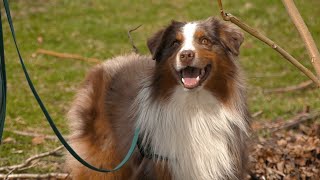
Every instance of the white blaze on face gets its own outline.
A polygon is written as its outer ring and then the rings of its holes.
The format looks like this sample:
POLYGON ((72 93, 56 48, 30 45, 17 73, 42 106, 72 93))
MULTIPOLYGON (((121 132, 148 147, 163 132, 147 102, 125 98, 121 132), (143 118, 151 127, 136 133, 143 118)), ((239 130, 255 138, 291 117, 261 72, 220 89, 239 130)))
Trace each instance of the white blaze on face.
POLYGON ((180 53, 184 50, 195 50, 195 48, 193 44, 194 39, 194 35, 197 27, 197 23, 193 22, 194 23, 187 23, 187 24, 183 26, 182 30, 183 38, 184 39, 183 42, 182 46, 176 58, 177 70, 179 70, 183 68, 180 62, 180 53))
POLYGON ((183 30, 182 34, 183 32, 184 41, 182 47, 180 51, 187 50, 195 50, 195 48, 193 44, 194 36, 196 30, 197 24, 198 23, 190 23, 186 24, 183 28, 183 30))

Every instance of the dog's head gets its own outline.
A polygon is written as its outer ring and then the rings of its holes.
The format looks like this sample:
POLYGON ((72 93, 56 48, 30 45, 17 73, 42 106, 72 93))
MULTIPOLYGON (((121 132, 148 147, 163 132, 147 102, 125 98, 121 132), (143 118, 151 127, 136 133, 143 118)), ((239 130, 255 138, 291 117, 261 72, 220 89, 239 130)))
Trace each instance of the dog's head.
POLYGON ((182 86, 186 89, 196 89, 202 86, 211 90, 225 91, 228 79, 232 77, 236 70, 235 60, 239 53, 239 48, 243 41, 243 35, 239 29, 229 24, 223 22, 214 18, 210 18, 204 21, 188 22, 180 22, 174 21, 167 27, 154 34, 147 42, 148 47, 152 55, 153 59, 157 61, 157 69, 158 73, 162 74, 162 78, 166 78, 168 83, 182 86), (175 82, 168 79, 169 78, 174 78, 175 82))

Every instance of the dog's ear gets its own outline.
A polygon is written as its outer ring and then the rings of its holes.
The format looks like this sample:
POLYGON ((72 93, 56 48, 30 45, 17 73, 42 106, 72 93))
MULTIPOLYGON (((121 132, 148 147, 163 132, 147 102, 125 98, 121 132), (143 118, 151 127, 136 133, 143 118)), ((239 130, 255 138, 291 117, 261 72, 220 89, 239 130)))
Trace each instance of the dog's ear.
POLYGON ((164 56, 164 52, 168 52, 168 50, 166 49, 170 48, 171 43, 175 41, 176 35, 176 31, 185 23, 176 21, 173 20, 170 25, 163 29, 155 33, 152 37, 148 39, 147 44, 148 47, 152 55, 153 60, 160 61, 164 56))
POLYGON ((224 48, 231 52, 233 55, 238 56, 240 47, 244 39, 244 35, 243 34, 240 30, 239 28, 232 24, 223 22, 222 21, 212 17, 208 19, 215 30, 216 35, 219 37, 220 41, 224 48))
POLYGON ((152 55, 152 59, 155 60, 159 60, 160 56, 160 45, 162 41, 163 36, 165 29, 162 29, 160 30, 153 35, 153 36, 148 39, 147 44, 148 48, 152 55))
POLYGON ((223 45, 230 50, 233 55, 238 56, 240 47, 244 40, 244 38, 243 34, 240 30, 240 29, 231 24, 226 24, 225 22, 222 26, 222 30, 221 28, 220 33, 221 40, 223 45))

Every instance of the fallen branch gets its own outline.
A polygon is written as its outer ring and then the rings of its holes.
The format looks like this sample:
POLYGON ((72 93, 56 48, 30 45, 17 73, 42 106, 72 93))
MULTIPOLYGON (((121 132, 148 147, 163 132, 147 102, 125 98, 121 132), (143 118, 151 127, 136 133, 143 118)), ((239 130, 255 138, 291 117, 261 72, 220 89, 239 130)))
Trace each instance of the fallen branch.
POLYGON ((14 131, 9 131, 15 134, 24 136, 33 137, 42 137, 47 140, 57 140, 57 137, 55 136, 46 135, 37 133, 29 132, 20 131, 16 130, 12 130, 14 131))
POLYGON ((315 112, 317 113, 308 114, 310 113, 301 113, 297 115, 291 119, 286 121, 287 122, 279 127, 274 128, 270 130, 270 133, 274 133, 279 131, 283 129, 287 129, 295 127, 298 125, 307 121, 310 120, 320 117, 320 112, 315 112))
POLYGON ((48 156, 53 156, 57 155, 57 152, 63 149, 63 146, 59 146, 59 147, 51 151, 39 154, 32 156, 23 162, 23 163, 16 165, 1 167, 0 168, 0 172, 4 172, 4 171, 12 173, 12 172, 17 171, 18 171, 27 167, 32 166, 34 161, 48 156))
POLYGON ((135 31, 136 30, 142 26, 143 25, 138 25, 140 26, 135 27, 137 28, 131 29, 126 33, 128 33, 128 37, 133 48, 133 51, 138 54, 139 52, 138 48, 135 46, 133 39, 131 36, 131 32, 135 31))
POLYGON ((96 64, 101 63, 102 61, 98 59, 94 58, 89 58, 83 57, 79 55, 75 54, 61 53, 60 53, 53 51, 42 49, 38 49, 36 53, 41 54, 48 55, 60 58, 69 59, 74 59, 83 61, 96 64))
POLYGON ((57 179, 67 179, 69 175, 70 174, 64 173, 50 173, 46 174, 12 174, 8 175, 4 174, 0 174, 0 179, 21 179, 19 178, 26 179, 48 179, 52 178, 57 179))
POLYGON ((319 88, 320 86, 320 80, 309 70, 282 48, 270 39, 265 36, 258 31, 252 28, 238 19, 237 17, 229 13, 225 13, 223 9, 222 2, 221 0, 217 0, 220 10, 222 18, 226 21, 230 21, 242 29, 250 34, 263 42, 271 47, 276 51, 279 53, 287 60, 295 66, 308 77, 315 82, 315 83, 319 88))
POLYGON ((296 91, 305 89, 310 87, 314 84, 313 81, 309 80, 310 81, 306 81, 301 83, 297 85, 280 88, 278 88, 272 89, 264 90, 265 93, 282 93, 296 91))
POLYGON ((320 54, 315 43, 313 38, 312 38, 311 34, 308 29, 298 10, 295 5, 293 0, 282 0, 283 3, 292 21, 296 27, 308 51, 309 56, 311 59, 312 64, 317 73, 318 77, 320 77, 320 54))

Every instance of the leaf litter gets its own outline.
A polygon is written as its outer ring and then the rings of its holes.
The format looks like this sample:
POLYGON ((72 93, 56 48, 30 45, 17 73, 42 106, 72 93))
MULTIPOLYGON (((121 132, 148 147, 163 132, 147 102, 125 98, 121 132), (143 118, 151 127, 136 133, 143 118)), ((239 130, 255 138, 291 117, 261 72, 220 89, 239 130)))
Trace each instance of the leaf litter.
MULTIPOLYGON (((302 180, 320 180, 320 123, 316 121, 314 122, 310 122, 304 121, 303 123, 299 123, 289 129, 282 129, 271 133, 257 136, 252 143, 249 159, 251 164, 249 168, 250 170, 250 179, 283 180, 289 180, 293 179, 302 180)), ((271 130, 278 126, 282 126, 285 122, 280 120, 274 123, 266 122, 254 122, 252 128, 257 133, 263 131, 271 130)))

